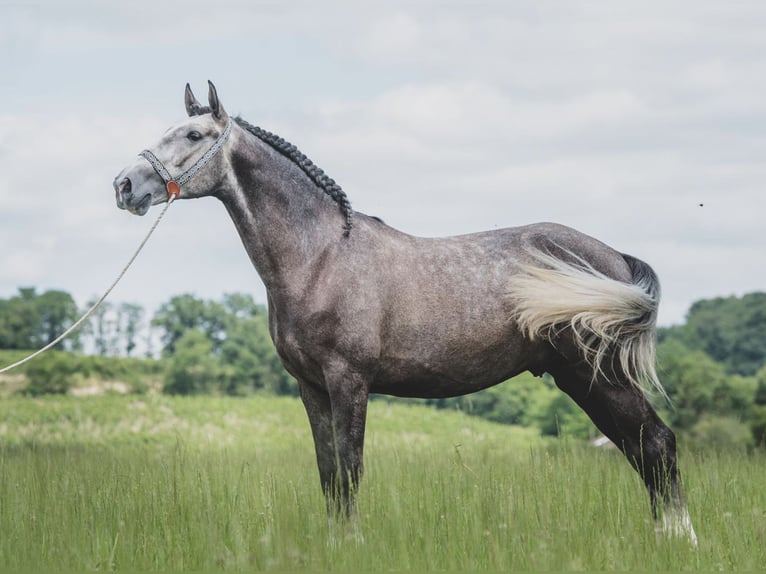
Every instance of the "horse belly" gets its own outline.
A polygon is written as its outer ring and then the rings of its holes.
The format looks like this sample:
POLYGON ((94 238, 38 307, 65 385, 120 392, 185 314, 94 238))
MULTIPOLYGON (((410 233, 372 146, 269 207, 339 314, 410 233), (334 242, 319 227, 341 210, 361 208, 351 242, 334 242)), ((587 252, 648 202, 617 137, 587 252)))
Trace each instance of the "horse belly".
POLYGON ((371 388, 372 392, 406 397, 441 398, 468 394, 502 382, 529 368, 527 359, 531 354, 524 349, 529 345, 520 336, 498 330, 483 328, 472 332, 458 332, 452 327, 427 329, 411 324, 408 328, 400 330, 395 343, 383 347, 371 388))

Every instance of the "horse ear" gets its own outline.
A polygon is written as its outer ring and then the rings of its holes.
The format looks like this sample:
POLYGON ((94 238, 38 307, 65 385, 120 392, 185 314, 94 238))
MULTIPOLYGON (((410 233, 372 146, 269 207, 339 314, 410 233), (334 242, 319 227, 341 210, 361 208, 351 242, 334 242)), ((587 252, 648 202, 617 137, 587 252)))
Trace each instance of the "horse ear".
POLYGON ((222 105, 218 97, 216 89, 214 85, 211 81, 208 81, 209 87, 209 91, 208 98, 210 107, 213 115, 215 119, 221 120, 226 118, 227 114, 222 105))
POLYGON ((187 113, 189 117, 199 115, 199 110, 201 107, 201 105, 196 98, 193 93, 189 84, 187 82, 185 90, 185 105, 187 113))

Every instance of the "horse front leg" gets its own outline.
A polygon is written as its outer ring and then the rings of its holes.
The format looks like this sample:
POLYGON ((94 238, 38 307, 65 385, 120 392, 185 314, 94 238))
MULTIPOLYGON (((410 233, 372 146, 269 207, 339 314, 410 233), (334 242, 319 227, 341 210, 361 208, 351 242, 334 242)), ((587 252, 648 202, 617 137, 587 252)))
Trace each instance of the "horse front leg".
POLYGON ((299 385, 300 395, 309 420, 315 447, 315 451, 322 489, 326 497, 328 516, 336 504, 331 504, 331 495, 337 472, 337 462, 335 450, 334 435, 332 420, 332 409, 329 396, 324 390, 300 381, 299 385))
POLYGON ((328 515, 332 518, 349 518, 354 514, 356 490, 363 474, 363 449, 368 393, 367 386, 357 377, 347 375, 329 379, 328 391, 302 382, 300 386, 301 395, 311 426, 322 488, 326 499, 328 515))
POLYGON ((337 511, 347 517, 352 516, 355 511, 355 495, 363 473, 363 454, 369 387, 365 378, 349 368, 345 361, 334 361, 324 368, 324 374, 332 409, 332 417, 337 471, 334 479, 332 493, 338 502, 337 511))

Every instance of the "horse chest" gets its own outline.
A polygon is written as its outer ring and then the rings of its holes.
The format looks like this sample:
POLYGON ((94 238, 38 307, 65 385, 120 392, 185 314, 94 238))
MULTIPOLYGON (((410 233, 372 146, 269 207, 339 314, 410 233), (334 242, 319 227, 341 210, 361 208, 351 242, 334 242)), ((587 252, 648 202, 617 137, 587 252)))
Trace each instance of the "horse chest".
POLYGON ((278 355, 281 361, 288 372, 297 379, 304 380, 313 372, 320 370, 315 361, 311 359, 311 353, 305 351, 310 350, 311 345, 307 345, 305 340, 301 337, 292 329, 284 325, 280 325, 276 322, 272 320, 271 329, 272 338, 278 355))
POLYGON ((339 348, 339 332, 331 317, 320 314, 297 313, 293 314, 282 313, 271 320, 271 334, 278 354, 287 371, 297 379, 324 387, 323 372, 326 362, 339 348))

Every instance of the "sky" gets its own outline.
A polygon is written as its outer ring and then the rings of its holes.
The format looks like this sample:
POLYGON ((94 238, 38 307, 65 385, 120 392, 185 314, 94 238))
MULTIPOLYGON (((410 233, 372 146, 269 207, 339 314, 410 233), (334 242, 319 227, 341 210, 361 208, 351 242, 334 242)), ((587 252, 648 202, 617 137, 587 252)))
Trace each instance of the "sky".
MULTIPOLYGON (((390 225, 413 235, 442 236, 548 221, 564 223, 652 264, 663 284, 660 325, 681 324, 693 301, 766 289, 764 216, 766 209, 766 3, 759 1, 516 1, 260 2, 256 1, 108 2, 0 0, 0 299, 12 296, 20 286, 66 290, 82 305, 101 294, 120 271, 159 213, 157 206, 141 219, 116 208, 111 180, 169 126, 184 118, 183 88, 189 81, 202 101, 210 78, 227 110, 291 141, 343 187, 356 210, 381 217, 390 225)), ((230 292, 250 293, 263 304, 266 294, 222 205, 213 198, 174 202, 142 254, 110 297, 111 301, 138 303, 151 310, 181 292, 215 300, 230 292)))

